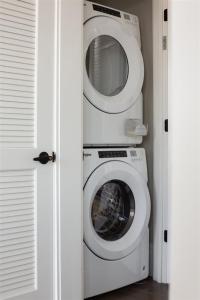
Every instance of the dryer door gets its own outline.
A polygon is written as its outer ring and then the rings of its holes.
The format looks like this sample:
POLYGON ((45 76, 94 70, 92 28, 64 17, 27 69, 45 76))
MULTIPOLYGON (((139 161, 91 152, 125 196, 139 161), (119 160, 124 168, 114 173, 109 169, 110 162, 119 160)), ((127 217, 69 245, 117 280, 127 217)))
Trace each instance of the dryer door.
POLYGON ((147 229, 150 215, 150 198, 146 182, 140 174, 131 166, 124 162, 114 161, 103 164, 94 171, 88 180, 84 188, 84 240, 89 249, 98 256, 107 260, 118 260, 130 254, 137 246, 143 236, 143 232, 147 229))
POLYGON ((127 29, 124 25, 109 17, 95 17, 86 22, 84 26, 84 58, 85 62, 84 67, 84 95, 95 107, 104 112, 109 113, 120 113, 130 108, 135 102, 141 92, 144 76, 144 67, 142 55, 137 41, 132 31, 127 29))

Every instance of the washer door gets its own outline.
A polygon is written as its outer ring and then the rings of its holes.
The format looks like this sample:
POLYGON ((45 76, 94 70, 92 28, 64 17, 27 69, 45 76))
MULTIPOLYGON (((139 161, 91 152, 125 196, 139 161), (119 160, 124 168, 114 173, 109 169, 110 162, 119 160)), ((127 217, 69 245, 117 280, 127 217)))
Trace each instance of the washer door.
POLYGON ((84 24, 84 57, 85 61, 84 68, 84 95, 95 107, 104 112, 111 113, 120 113, 125 111, 133 105, 141 92, 144 76, 144 67, 142 55, 138 43, 133 34, 129 30, 125 30, 125 26, 113 19, 108 17, 94 17, 84 24))
POLYGON ((84 188, 84 202, 83 206, 84 212, 84 240, 89 249, 98 256, 107 260, 117 260, 127 256, 136 248, 142 237, 148 225, 150 214, 150 199, 147 185, 142 176, 131 166, 125 162, 117 161, 112 161, 103 164, 95 170, 89 178, 84 188))

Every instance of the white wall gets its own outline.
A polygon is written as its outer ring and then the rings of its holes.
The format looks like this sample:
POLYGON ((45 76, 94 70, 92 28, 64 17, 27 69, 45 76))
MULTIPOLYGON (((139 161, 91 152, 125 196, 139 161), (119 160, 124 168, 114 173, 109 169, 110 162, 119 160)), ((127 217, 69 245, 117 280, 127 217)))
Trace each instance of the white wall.
POLYGON ((170 195, 172 220, 171 253, 171 295, 170 300, 200 300, 200 17, 200 4, 199 0, 170 0, 170 23, 169 34, 170 38, 169 43, 169 117, 170 121, 169 136, 170 168, 171 172, 170 181, 170 195))

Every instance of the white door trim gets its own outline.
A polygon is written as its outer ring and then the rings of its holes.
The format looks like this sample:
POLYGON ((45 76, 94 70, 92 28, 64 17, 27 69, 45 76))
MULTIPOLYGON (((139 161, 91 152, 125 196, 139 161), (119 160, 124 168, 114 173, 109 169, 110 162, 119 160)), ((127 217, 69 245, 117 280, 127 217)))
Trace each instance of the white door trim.
POLYGON ((60 28, 59 23, 59 1, 55 0, 55 46, 54 44, 55 50, 54 49, 55 56, 54 61, 55 65, 55 69, 54 96, 55 100, 54 105, 54 117, 55 121, 54 132, 53 131, 54 137, 54 141, 56 157, 56 160, 54 176, 54 200, 53 213, 54 233, 53 231, 54 237, 54 260, 53 265, 54 275, 53 273, 54 279, 54 289, 53 300, 61 300, 60 293, 60 238, 59 234, 60 228, 59 220, 60 208, 60 204, 59 183, 60 179, 59 172, 59 167, 60 167, 58 158, 59 150, 59 137, 60 131, 59 133, 60 128, 59 123, 59 109, 60 105, 59 90, 59 32, 60 28))
POLYGON ((163 14, 167 4, 167 0, 153 0, 153 41, 154 81, 153 93, 154 109, 153 107, 154 115, 154 128, 153 159, 154 175, 153 182, 154 180, 153 191, 153 234, 154 238, 153 245, 153 279, 161 283, 167 282, 167 275, 166 246, 164 240, 164 232, 166 224, 165 210, 168 200, 165 196, 167 185, 166 178, 164 175, 167 170, 167 166, 164 161, 167 155, 166 144, 166 134, 164 131, 164 119, 166 118, 167 108, 167 88, 166 84, 167 74, 166 75, 167 62, 163 51, 163 37, 166 33, 163 23, 163 14))
POLYGON ((54 236, 57 246, 55 250, 56 257, 54 265, 57 274, 55 278, 55 300, 79 300, 83 299, 83 275, 82 260, 83 262, 82 229, 83 224, 82 217, 82 114, 82 100, 83 94, 82 85, 82 44, 83 4, 83 0, 57 0, 57 59, 56 63, 57 75, 56 92, 57 102, 56 109, 57 123, 55 135, 56 141, 57 165, 55 182, 57 203, 55 206, 55 211, 54 218, 56 225, 54 236))

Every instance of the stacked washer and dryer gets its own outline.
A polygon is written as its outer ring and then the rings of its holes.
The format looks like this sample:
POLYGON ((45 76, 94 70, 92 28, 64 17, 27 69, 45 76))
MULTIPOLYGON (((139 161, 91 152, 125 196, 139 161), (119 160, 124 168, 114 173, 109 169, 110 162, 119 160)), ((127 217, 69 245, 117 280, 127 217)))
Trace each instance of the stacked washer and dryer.
POLYGON ((136 16, 119 11, 94 3, 87 1, 84 4, 84 95, 83 99, 84 119, 84 197, 83 201, 84 223, 84 268, 85 298, 91 297, 100 294, 122 287, 141 280, 147 277, 149 272, 149 231, 148 226, 150 215, 150 199, 147 184, 147 168, 145 150, 136 146, 142 143, 143 136, 147 134, 147 130, 143 123, 143 102, 142 89, 144 77, 144 67, 141 49, 139 22, 136 16))

